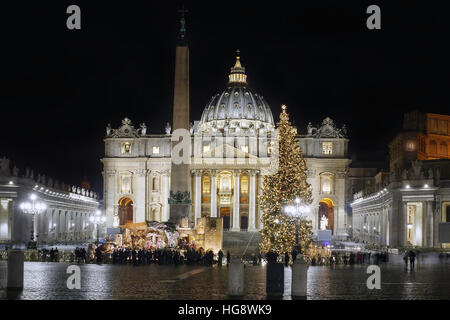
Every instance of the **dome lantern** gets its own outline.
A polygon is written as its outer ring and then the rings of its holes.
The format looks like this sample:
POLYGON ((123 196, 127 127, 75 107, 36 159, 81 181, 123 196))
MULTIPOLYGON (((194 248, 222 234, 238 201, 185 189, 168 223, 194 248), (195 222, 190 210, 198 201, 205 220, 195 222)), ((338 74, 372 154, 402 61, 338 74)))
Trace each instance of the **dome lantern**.
POLYGON ((239 48, 236 52, 236 61, 234 67, 231 68, 231 71, 229 77, 229 83, 236 83, 247 84, 247 76, 245 73, 245 68, 241 66, 240 57, 240 52, 239 48))

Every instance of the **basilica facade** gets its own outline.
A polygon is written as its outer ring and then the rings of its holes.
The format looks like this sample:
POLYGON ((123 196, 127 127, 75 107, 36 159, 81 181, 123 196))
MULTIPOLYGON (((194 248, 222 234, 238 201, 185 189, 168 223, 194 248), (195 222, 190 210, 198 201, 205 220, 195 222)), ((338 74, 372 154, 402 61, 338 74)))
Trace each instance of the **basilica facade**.
MULTIPOLYGON (((189 134, 191 141, 188 187, 185 202, 189 204, 189 215, 177 223, 183 228, 195 228, 200 217, 222 218, 223 231, 238 232, 256 232, 262 228, 261 219, 262 214, 257 201, 266 174, 270 174, 270 169, 276 159, 276 126, 271 109, 263 96, 250 90, 245 69, 242 65, 238 53, 235 64, 231 69, 226 87, 212 97, 204 109, 201 119, 190 123, 189 134)), ((168 123, 161 134, 148 134, 145 122, 136 127, 126 117, 117 129, 107 126, 105 141, 105 157, 101 160, 104 166, 104 199, 108 228, 114 228, 153 221, 171 221, 172 190, 177 190, 172 176, 173 160, 172 126, 168 123)), ((310 123, 303 134, 299 134, 299 140, 308 168, 308 181, 313 187, 313 202, 310 216, 315 232, 320 229, 330 229, 334 238, 347 237, 347 175, 350 162, 347 153, 348 140, 345 127, 338 129, 331 118, 325 118, 320 126, 315 127, 310 123)))

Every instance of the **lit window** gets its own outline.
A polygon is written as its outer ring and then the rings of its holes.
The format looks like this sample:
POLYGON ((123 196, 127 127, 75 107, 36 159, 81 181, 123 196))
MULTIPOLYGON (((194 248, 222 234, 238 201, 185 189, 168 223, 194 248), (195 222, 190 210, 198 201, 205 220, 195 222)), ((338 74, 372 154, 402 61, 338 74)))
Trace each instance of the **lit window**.
POLYGON ((203 150, 204 154, 205 152, 209 152, 210 150, 210 146, 208 145, 204 146, 203 145, 203 150))
POLYGON ((210 194, 210 178, 209 176, 205 176, 203 177, 202 192, 204 194, 210 194))
POLYGON ((331 155, 333 151, 333 146, 332 142, 323 142, 322 145, 322 154, 329 155, 331 155))
POLYGON ((122 154, 131 154, 131 143, 129 142, 124 142, 126 143, 122 143, 122 145, 121 150, 122 154))
POLYGON ((244 194, 248 194, 249 188, 249 181, 247 176, 243 176, 241 179, 241 193, 244 194))
POLYGON ((158 146, 153 146, 152 149, 153 154, 159 154, 160 150, 160 147, 158 146))
POLYGON ((248 153, 248 149, 249 151, 248 146, 244 145, 246 146, 241 146, 241 151, 248 153))
POLYGON ((413 151, 415 150, 415 146, 413 141, 408 141, 406 144, 406 150, 409 151, 413 151))
POLYGON ((333 175, 330 173, 322 173, 320 176, 321 190, 322 194, 331 194, 333 190, 333 175))

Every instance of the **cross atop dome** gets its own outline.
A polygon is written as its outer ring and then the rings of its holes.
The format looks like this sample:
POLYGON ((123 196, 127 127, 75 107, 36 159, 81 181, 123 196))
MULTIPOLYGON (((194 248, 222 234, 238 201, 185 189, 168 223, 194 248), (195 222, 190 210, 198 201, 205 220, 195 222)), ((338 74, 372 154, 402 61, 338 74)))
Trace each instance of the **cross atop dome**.
POLYGON ((247 76, 245 73, 245 68, 241 66, 240 57, 240 51, 238 48, 236 51, 236 61, 234 67, 231 68, 231 71, 229 77, 229 83, 236 83, 247 84, 247 76))

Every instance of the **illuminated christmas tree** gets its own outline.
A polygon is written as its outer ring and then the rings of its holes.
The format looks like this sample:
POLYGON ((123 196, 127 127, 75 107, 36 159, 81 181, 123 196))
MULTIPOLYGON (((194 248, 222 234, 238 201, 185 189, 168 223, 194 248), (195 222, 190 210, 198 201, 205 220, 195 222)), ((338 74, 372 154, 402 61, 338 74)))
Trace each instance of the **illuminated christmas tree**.
MULTIPOLYGON (((262 193, 258 198, 259 204, 263 211, 262 219, 263 227, 261 231, 262 240, 260 244, 260 248, 262 252, 272 251, 281 254, 287 252, 291 252, 295 245, 296 223, 296 219, 285 215, 283 211, 285 206, 288 204, 294 203, 295 199, 300 200, 302 205, 310 205, 312 201, 312 196, 311 187, 307 180, 307 169, 305 160, 304 160, 297 136, 297 129, 290 124, 286 106, 283 105, 280 120, 277 124, 279 145, 278 149, 279 163, 278 171, 274 174, 265 176, 262 193)), ((304 254, 310 245, 312 233, 311 220, 299 219, 299 243, 304 254)))

